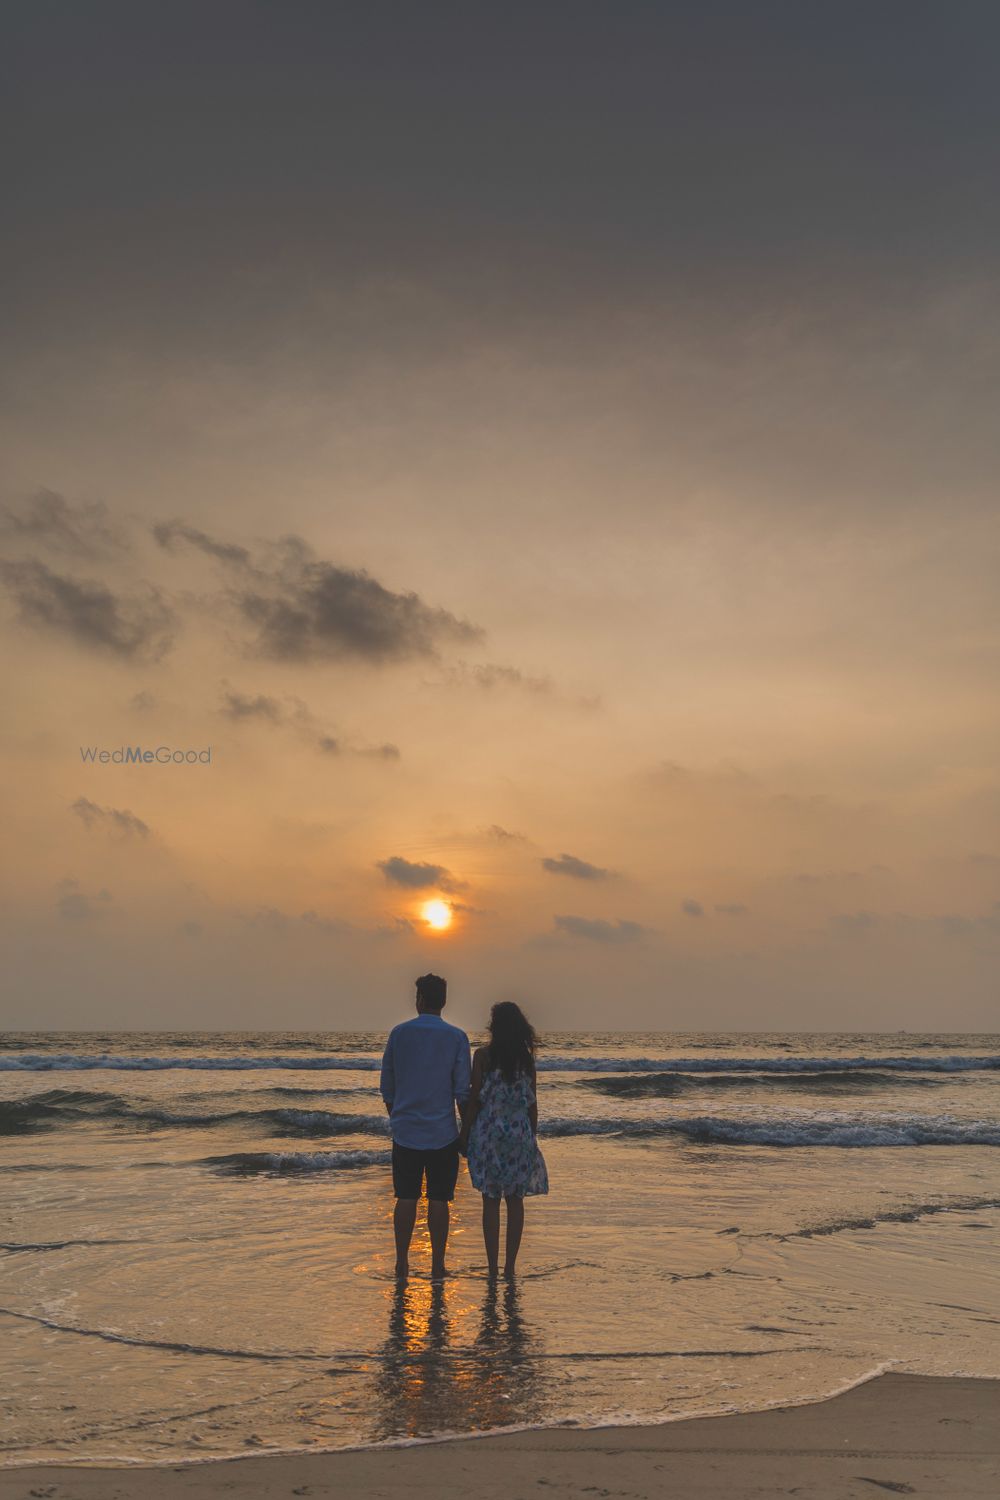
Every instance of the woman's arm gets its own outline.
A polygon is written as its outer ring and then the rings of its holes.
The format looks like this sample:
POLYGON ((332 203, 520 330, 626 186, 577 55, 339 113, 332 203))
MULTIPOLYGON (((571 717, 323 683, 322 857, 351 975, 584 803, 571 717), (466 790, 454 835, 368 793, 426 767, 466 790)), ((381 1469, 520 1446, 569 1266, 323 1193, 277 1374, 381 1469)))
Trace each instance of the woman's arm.
POLYGON ((537 1137, 538 1125, 537 1088, 536 1071, 533 1063, 532 1064, 529 1077, 533 1096, 533 1101, 529 1110, 529 1118, 533 1132, 537 1137))

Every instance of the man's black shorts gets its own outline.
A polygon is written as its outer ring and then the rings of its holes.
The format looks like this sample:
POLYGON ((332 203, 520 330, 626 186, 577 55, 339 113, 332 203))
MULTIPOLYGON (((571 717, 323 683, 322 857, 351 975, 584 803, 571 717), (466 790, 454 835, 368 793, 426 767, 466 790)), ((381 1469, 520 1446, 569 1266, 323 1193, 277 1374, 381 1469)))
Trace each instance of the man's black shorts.
POLYGON ((428 1200, 453 1201, 459 1169, 458 1139, 443 1148, 429 1150, 408 1148, 393 1141, 392 1160, 394 1195, 400 1199, 415 1200, 420 1198, 425 1171, 428 1200))

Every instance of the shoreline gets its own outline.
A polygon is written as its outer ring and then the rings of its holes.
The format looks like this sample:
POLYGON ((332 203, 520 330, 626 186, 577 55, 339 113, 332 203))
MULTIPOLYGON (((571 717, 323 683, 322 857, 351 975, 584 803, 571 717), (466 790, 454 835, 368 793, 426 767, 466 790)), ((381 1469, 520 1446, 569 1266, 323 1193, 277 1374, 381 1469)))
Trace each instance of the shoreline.
POLYGON ((40 1494, 59 1500, 203 1500, 224 1490, 235 1500, 274 1500, 281 1495, 340 1496, 374 1492, 388 1500, 423 1491, 456 1500, 474 1486, 483 1500, 498 1500, 534 1487, 599 1496, 627 1495, 638 1500, 673 1487, 685 1496, 730 1500, 803 1488, 816 1500, 839 1500, 881 1492, 993 1497, 1000 1486, 1000 1382, 991 1378, 885 1373, 867 1377, 838 1394, 801 1404, 719 1415, 682 1417, 651 1424, 586 1427, 559 1426, 410 1440, 374 1447, 142 1462, 74 1464, 63 1459, 0 1469, 0 1500, 25 1500, 40 1494))

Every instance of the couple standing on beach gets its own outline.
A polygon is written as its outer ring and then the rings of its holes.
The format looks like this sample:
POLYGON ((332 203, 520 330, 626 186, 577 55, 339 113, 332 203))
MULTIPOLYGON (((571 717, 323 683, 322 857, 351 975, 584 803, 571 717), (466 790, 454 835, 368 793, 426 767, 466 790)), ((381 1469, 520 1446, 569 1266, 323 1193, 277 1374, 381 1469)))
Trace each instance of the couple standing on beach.
POLYGON ((425 1177, 433 1279, 446 1276, 445 1257, 450 1211, 458 1176, 460 1155, 466 1155, 472 1184, 483 1196, 482 1224, 490 1277, 499 1275, 500 1199, 507 1205, 504 1276, 513 1276, 524 1223, 524 1196, 548 1193, 547 1170, 537 1142, 534 1030, 516 1003, 503 1002, 493 1006, 488 1027, 489 1041, 472 1056, 467 1034, 441 1019, 448 989, 444 979, 431 973, 416 979, 416 1016, 391 1030, 382 1060, 380 1090, 391 1121, 396 1276, 408 1276, 408 1254, 425 1177))

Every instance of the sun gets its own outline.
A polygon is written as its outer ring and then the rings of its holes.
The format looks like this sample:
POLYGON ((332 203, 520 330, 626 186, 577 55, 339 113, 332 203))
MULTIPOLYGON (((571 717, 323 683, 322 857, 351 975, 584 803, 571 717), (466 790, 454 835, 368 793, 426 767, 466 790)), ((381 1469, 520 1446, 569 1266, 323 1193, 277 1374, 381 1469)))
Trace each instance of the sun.
POLYGON ((436 930, 445 930, 452 924, 452 910, 448 903, 441 900, 433 900, 424 903, 422 910, 424 919, 430 927, 436 930))

